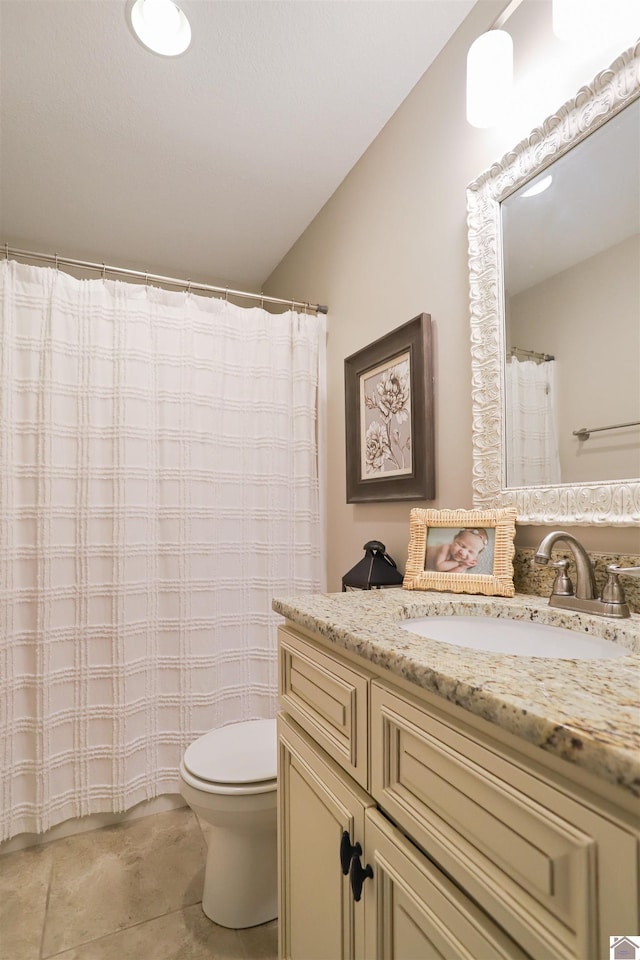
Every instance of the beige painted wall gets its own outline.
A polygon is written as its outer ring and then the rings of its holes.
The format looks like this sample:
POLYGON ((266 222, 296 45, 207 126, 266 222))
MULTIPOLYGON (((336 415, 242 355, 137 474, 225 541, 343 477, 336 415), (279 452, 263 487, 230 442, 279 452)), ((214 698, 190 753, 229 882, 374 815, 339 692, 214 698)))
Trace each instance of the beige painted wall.
POLYGON ((638 265, 640 261, 640 237, 634 236, 510 298, 509 319, 512 342, 529 349, 554 355, 557 362, 556 380, 558 439, 562 481, 570 482, 640 477, 640 426, 592 434, 587 442, 573 436, 573 431, 581 428, 640 421, 640 378, 637 373, 640 357, 640 285, 638 281, 638 265))
MULTIPOLYGON (((466 186, 578 88, 573 75, 554 69, 550 54, 558 53, 551 33, 550 4, 545 0, 526 0, 509 23, 523 88, 530 96, 503 128, 484 132, 470 127, 465 120, 465 63, 469 44, 492 23, 506 5, 502 0, 483 0, 475 6, 456 34, 267 282, 265 292, 283 296, 295 289, 310 301, 329 304, 327 358, 328 421, 327 546, 328 590, 340 590, 340 577, 363 556, 362 544, 373 538, 382 540, 403 570, 406 560, 411 506, 472 507, 472 456, 466 205, 466 186), (435 338, 436 456, 436 500, 430 503, 346 504, 343 359, 423 311, 432 314, 435 338), (535 87, 547 100, 530 98, 535 87), (534 78, 543 63, 544 79, 534 78)), ((628 528, 605 530, 585 527, 576 532, 590 549, 640 552, 640 533, 628 528)), ((534 545, 546 530, 521 526, 517 540, 523 545, 534 545)), ((591 69, 579 82, 588 81, 596 70, 591 69)))

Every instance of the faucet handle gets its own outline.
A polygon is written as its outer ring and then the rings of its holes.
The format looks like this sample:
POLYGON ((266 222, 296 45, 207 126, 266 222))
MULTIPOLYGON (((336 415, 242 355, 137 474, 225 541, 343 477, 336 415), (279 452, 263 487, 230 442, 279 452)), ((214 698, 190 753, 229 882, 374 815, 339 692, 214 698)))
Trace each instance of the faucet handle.
POLYGON ((563 558, 548 565, 558 569, 552 588, 551 596, 574 596, 574 591, 573 584, 567 572, 569 564, 568 559, 563 558))
MULTIPOLYGON (((640 576, 640 565, 627 568, 623 568, 615 564, 609 564, 607 568, 608 577, 604 585, 601 597, 602 601, 606 603, 619 605, 621 610, 628 611, 624 590, 618 578, 620 574, 635 576, 640 576)), ((623 614, 628 616, 627 611, 623 614)))
POLYGON ((609 564, 606 569, 611 574, 620 575, 620 574, 632 576, 640 576, 640 565, 624 568, 621 567, 616 564, 609 564))
POLYGON ((534 555, 529 564, 533 567, 539 564, 549 567, 567 569, 569 562, 568 558, 563 558, 557 561, 552 561, 538 555, 534 555))
POLYGON ((551 596, 574 596, 574 590, 573 584, 567 572, 569 564, 569 560, 565 558, 555 561, 549 561, 543 560, 534 556, 530 562, 531 566, 538 564, 544 563, 545 566, 557 568, 558 572, 555 577, 551 592, 551 596))

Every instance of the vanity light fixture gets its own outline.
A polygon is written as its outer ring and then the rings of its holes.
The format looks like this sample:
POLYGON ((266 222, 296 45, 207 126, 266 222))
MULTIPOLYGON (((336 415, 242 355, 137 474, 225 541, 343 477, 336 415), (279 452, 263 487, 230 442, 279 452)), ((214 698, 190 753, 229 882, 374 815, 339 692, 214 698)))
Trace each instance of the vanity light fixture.
POLYGON ((513 85, 513 45, 511 37, 506 31, 499 29, 491 29, 477 38, 469 49, 467 57, 467 120, 473 127, 484 128, 495 126, 503 116, 511 100, 513 85))
POLYGON ((522 193, 520 195, 521 198, 533 197, 542 193, 551 185, 553 177, 549 174, 536 182, 530 187, 522 193))
POLYGON ((524 0, 511 0, 489 29, 475 40, 469 49, 467 57, 467 80, 466 84, 467 100, 467 120, 473 126, 480 128, 492 127, 499 123, 506 113, 511 103, 513 92, 513 43, 510 35, 502 27, 524 0))
POLYGON ((610 44, 615 46, 630 45, 640 33, 640 4, 635 0, 553 0, 552 9, 552 29, 556 37, 574 45, 591 49, 602 49, 610 44))
MULTIPOLYGON (((489 30, 476 39, 469 49, 467 59, 467 120, 473 127, 486 128, 497 125, 505 116, 512 99, 513 89, 513 47, 511 37, 503 28, 523 0, 511 0, 489 30)), ((584 58, 585 52, 597 53, 632 45, 640 34, 640 0, 552 0, 552 27, 556 37, 569 45, 584 58)))
POLYGON ((156 53, 166 56, 177 56, 187 49, 191 41, 191 29, 188 19, 179 7, 171 0, 135 0, 131 9, 131 22, 135 33, 144 46, 156 53))

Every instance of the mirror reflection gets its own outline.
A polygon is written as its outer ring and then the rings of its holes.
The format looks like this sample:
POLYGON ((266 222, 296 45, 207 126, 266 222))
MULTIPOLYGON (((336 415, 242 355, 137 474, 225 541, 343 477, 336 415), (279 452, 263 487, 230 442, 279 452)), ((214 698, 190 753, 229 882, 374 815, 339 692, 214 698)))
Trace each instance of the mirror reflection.
POLYGON ((531 486, 629 479, 640 477, 640 100, 635 101, 501 203, 504 279, 505 351, 504 380, 507 487, 531 486))

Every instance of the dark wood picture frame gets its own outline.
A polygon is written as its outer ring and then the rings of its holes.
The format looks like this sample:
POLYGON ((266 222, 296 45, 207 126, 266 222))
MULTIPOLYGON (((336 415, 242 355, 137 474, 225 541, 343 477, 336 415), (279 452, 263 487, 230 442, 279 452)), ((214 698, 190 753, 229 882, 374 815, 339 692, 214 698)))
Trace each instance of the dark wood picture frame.
POLYGON ((346 471, 346 503, 379 501, 430 500, 435 499, 435 460, 432 335, 431 316, 423 313, 345 359, 346 471))

